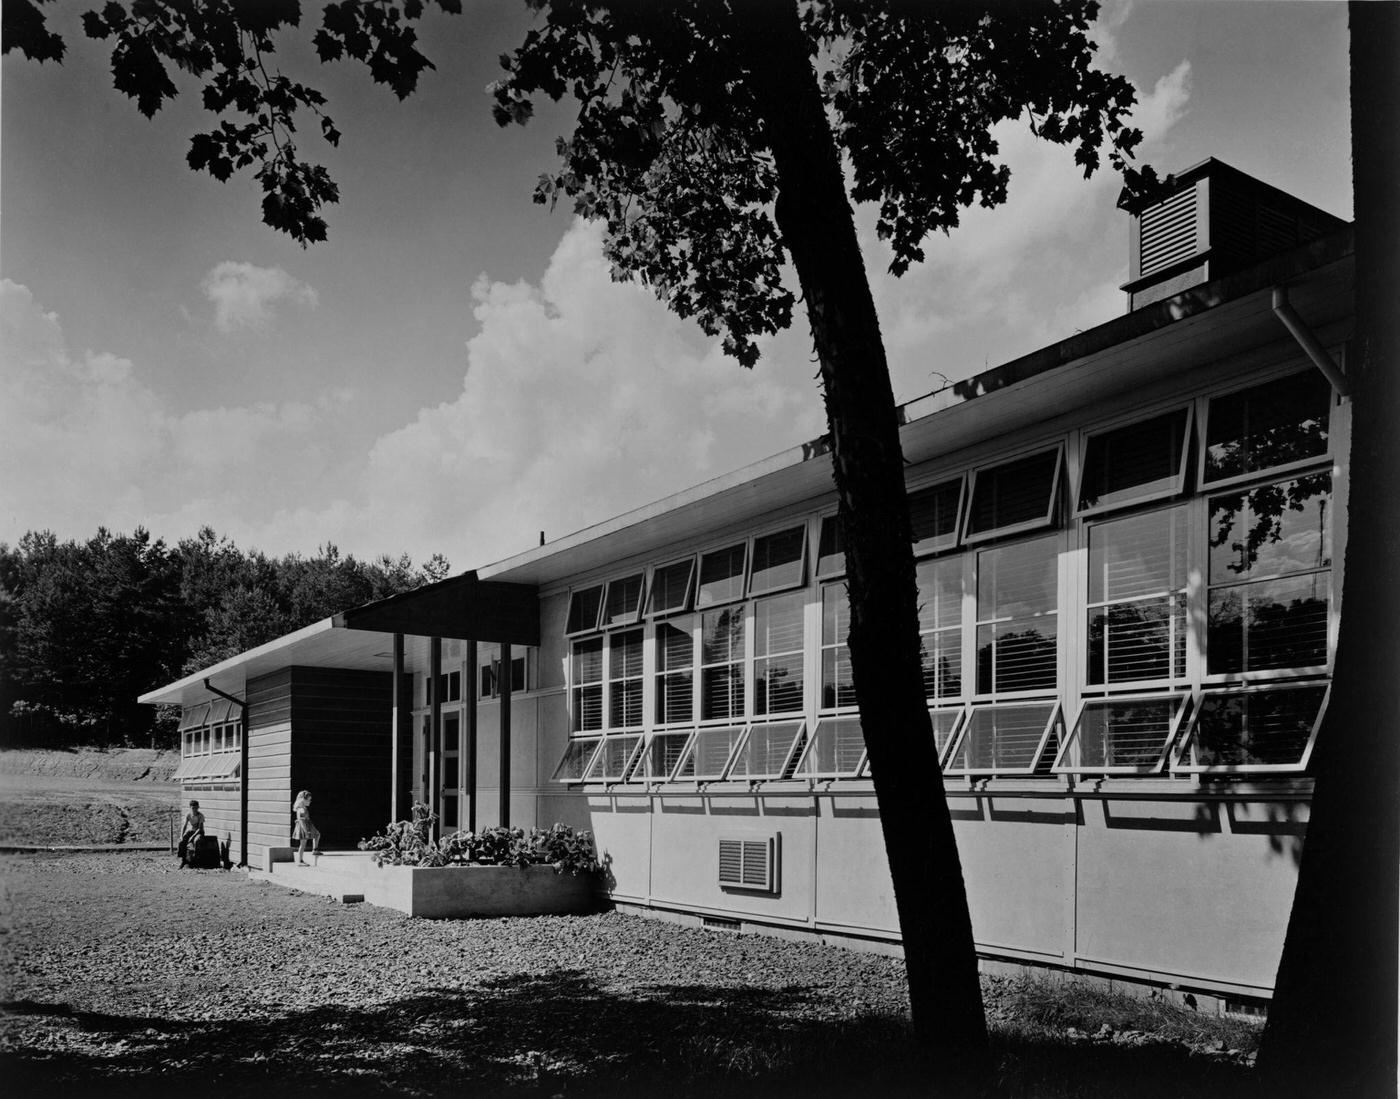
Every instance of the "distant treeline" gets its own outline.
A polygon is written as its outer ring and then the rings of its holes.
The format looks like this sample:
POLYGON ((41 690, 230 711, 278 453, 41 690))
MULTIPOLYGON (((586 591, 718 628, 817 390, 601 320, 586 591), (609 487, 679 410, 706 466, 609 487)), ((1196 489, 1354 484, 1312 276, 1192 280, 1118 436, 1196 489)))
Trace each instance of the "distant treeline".
POLYGON ((277 559, 241 549, 209 528, 172 546, 140 529, 127 536, 101 529, 87 542, 61 541, 50 532, 28 532, 15 547, 0 542, 0 745, 173 745, 175 714, 135 702, 139 694, 343 610, 445 578, 451 566, 440 554, 417 567, 407 555, 360 561, 328 543, 313 557, 290 555, 277 559))

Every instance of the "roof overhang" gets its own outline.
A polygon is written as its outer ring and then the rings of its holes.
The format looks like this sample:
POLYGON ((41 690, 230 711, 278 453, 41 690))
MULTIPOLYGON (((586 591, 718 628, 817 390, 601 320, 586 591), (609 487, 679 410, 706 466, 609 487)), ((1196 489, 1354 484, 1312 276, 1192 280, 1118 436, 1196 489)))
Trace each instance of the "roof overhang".
POLYGON ((293 666, 392 672, 394 636, 398 633, 414 639, 408 654, 426 659, 427 638, 437 638, 533 645, 539 644, 538 598, 533 586, 481 580, 473 573, 467 573, 335 615, 227 659, 138 697, 140 703, 190 706, 221 697, 220 692, 244 699, 249 680, 293 666))
MULTIPOLYGON (((1075 410, 1127 395, 1167 390, 1235 355, 1273 344, 1291 344, 1292 339, 1273 311, 1272 288, 1288 286, 1291 301, 1312 327, 1327 339, 1338 338, 1337 326, 1349 324, 1352 310, 1353 230, 1350 226, 1249 269, 1197 286, 901 406, 901 446, 909 464, 929 462, 1075 410)), ((546 586, 613 566, 623 559, 664 552, 694 539, 696 530, 718 530, 834 494, 829 439, 823 437, 622 515, 478 570, 480 576, 546 586)))

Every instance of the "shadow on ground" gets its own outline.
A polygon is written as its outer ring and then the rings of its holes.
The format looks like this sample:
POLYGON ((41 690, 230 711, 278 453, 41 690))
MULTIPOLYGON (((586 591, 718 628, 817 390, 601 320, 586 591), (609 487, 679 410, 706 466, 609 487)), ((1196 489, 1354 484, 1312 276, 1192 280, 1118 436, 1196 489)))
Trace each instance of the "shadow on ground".
MULTIPOLYGON (((605 988, 574 970, 557 970, 546 975, 501 979, 472 989, 450 988, 378 1005, 291 1011, 284 1015, 204 1023, 75 1011, 64 1005, 19 1001, 2 1005, 29 1033, 23 1046, 12 1040, 1 1064, 8 1096, 271 1096, 287 1094, 350 1096, 534 1096, 799 1097, 927 1094, 911 1064, 905 1021, 872 1014, 853 1018, 821 988, 750 989, 692 986, 605 988)), ((1248 1096, 1248 1071, 1192 1056, 1179 1046, 1119 1048, 1088 1046, 1001 1033, 995 1038, 1000 1096, 1248 1096)))

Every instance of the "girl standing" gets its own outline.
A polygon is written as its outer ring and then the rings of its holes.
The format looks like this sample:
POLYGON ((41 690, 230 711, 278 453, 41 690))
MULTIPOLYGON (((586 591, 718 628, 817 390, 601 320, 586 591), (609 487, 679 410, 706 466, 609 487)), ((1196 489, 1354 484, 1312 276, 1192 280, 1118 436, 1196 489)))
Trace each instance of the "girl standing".
POLYGON ((304 859, 307 841, 311 840, 313 859, 319 859, 319 844, 321 835, 311 818, 309 810, 312 796, 308 790, 303 790, 298 794, 292 808, 296 818, 294 836, 299 842, 297 861, 299 865, 308 865, 304 859))

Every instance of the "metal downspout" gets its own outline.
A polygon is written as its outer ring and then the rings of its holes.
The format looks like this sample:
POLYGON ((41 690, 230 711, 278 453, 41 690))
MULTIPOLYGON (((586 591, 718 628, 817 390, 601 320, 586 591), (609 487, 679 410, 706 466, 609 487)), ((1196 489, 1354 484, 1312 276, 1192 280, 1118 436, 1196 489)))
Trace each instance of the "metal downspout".
POLYGON ((239 706, 241 730, 240 744, 240 861, 238 865, 246 868, 249 864, 248 860, 249 782, 249 751, 250 731, 248 719, 248 705, 245 699, 239 699, 213 686, 208 677, 203 679, 203 686, 212 693, 239 706))
POLYGON ((1275 286, 1272 293, 1272 308, 1274 313, 1294 338, 1312 362, 1326 378, 1339 397, 1349 397, 1351 393, 1351 383, 1338 365, 1290 303, 1286 286, 1275 286))

